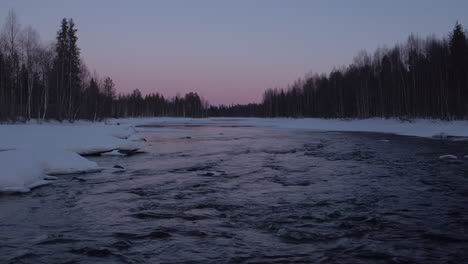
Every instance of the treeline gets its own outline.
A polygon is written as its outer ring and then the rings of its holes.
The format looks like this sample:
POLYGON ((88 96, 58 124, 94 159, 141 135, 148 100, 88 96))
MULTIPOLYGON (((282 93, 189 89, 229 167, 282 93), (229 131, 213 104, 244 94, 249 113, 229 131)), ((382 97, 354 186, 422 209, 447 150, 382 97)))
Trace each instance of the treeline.
POLYGON ((206 114, 207 103, 195 93, 168 99, 158 94, 142 95, 139 90, 134 90, 133 93, 116 95, 114 83, 110 77, 100 78, 97 73, 91 74, 80 56, 80 50, 77 44, 78 40, 77 29, 72 19, 63 19, 57 32, 56 39, 52 44, 44 44, 36 30, 29 26, 22 29, 15 13, 10 11, 0 34, 0 121, 25 121, 33 118, 40 119, 74 120, 78 119, 99 120, 109 117, 162 116, 177 116, 200 117, 206 114))
POLYGON ((412 118, 417 117, 451 119, 468 119, 468 42, 465 31, 461 25, 457 23, 447 39, 439 39, 432 37, 421 39, 413 35, 409 37, 405 44, 397 45, 392 48, 379 48, 371 55, 363 51, 357 56, 352 64, 346 67, 334 70, 329 75, 311 75, 297 81, 289 87, 281 89, 272 89, 265 91, 262 104, 239 105, 214 107, 210 108, 210 113, 215 116, 254 116, 277 117, 312 117, 345 118, 389 117, 412 118))
POLYGON ((24 121, 32 118, 41 119, 74 120, 78 119, 99 120, 110 117, 164 116, 195 117, 213 116, 357 118, 378 117, 468 119, 468 42, 464 28, 458 22, 447 38, 438 39, 434 37, 423 39, 411 35, 405 43, 389 48, 379 48, 372 54, 362 51, 351 65, 337 69, 326 75, 309 75, 285 88, 270 89, 265 92, 261 104, 211 106, 196 93, 167 98, 157 93, 143 96, 137 88, 130 94, 116 94, 114 83, 110 77, 100 78, 97 73, 90 73, 80 56, 76 26, 72 19, 63 19, 54 42, 48 45, 40 41, 39 34, 31 27, 21 28, 15 13, 10 10, 0 35, 0 121, 24 121))
POLYGON ((138 117, 142 116, 157 117, 162 116, 185 117, 206 117, 208 106, 208 102, 206 101, 196 93, 191 92, 182 97, 181 95, 170 99, 166 99, 161 95, 157 93, 155 94, 150 94, 143 97, 138 89, 133 91, 133 93, 129 95, 119 95, 114 101, 113 113, 107 116, 118 117, 138 117))

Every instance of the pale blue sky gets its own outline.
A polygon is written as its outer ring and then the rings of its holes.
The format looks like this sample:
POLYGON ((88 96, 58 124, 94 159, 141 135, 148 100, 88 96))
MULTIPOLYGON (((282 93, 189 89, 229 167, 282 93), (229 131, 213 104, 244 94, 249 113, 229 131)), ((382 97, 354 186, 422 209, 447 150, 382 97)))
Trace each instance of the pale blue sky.
POLYGON ((446 36, 457 20, 468 27, 468 1, 457 0, 445 1, 417 0, 372 1, 368 0, 343 1, 333 0, 324 1, 286 0, 185 0, 148 1, 84 0, 77 1, 51 0, 31 1, 15 0, 0 0, 0 23, 2 27, 8 10, 15 9, 22 25, 31 25, 39 31, 43 40, 53 40, 62 17, 71 17, 76 21, 82 55, 91 70, 95 69, 99 74, 111 76, 116 82, 118 91, 129 91, 138 87, 143 93, 160 92, 169 96, 190 91, 198 92, 212 103, 243 103, 260 100, 263 91, 268 88, 282 87, 309 72, 328 72, 335 66, 349 64, 357 53, 364 49, 371 52, 380 46, 405 41, 409 34, 446 36))

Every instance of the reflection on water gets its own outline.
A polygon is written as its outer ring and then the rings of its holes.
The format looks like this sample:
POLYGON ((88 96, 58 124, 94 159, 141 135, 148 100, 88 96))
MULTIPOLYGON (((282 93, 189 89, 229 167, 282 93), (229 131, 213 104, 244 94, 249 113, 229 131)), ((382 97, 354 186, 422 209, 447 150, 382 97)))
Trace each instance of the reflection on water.
POLYGON ((155 133, 150 125, 142 129, 150 153, 128 157, 110 156, 92 158, 102 166, 112 167, 117 164, 126 168, 125 172, 65 176, 58 182, 23 195, 0 196, 0 263, 289 263, 458 263, 468 260, 468 233, 468 161, 442 161, 437 158, 443 154, 467 155, 467 143, 365 133, 324 133, 269 130, 250 127, 237 127, 224 123, 219 125, 169 126, 155 133))

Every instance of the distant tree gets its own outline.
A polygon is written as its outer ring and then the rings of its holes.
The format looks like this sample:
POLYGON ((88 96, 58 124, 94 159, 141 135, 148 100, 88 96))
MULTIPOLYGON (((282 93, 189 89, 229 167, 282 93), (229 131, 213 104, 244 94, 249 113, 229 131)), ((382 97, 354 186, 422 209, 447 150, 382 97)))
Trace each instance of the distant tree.
POLYGON ((86 89, 85 94, 86 101, 84 105, 85 105, 85 109, 83 111, 85 115, 85 118, 91 120, 95 121, 99 119, 100 117, 99 106, 101 102, 100 101, 100 93, 98 83, 96 79, 91 77, 89 85, 86 89))
POLYGON ((111 78, 110 77, 106 77, 103 84, 103 107, 104 111, 103 115, 108 117, 114 115, 113 110, 113 102, 115 98, 115 86, 111 78))
POLYGON ((21 41, 21 45, 24 52, 24 61, 26 69, 27 79, 27 118, 30 119, 32 115, 32 109, 33 89, 35 84, 34 81, 37 76, 39 69, 39 34, 30 26, 22 31, 21 41))
POLYGON ((55 58, 54 63, 54 67, 53 71, 55 76, 55 88, 53 92, 55 96, 54 101, 55 110, 54 115, 57 119, 62 120, 65 107, 65 101, 67 97, 65 88, 68 83, 68 65, 67 60, 69 52, 68 47, 69 40, 68 39, 68 21, 63 17, 61 24, 60 29, 57 33, 56 42, 55 58))
POLYGON ((461 114, 466 116, 468 113, 468 85, 467 81, 468 65, 468 46, 465 32, 462 26, 457 22, 450 36, 449 46, 450 52, 450 62, 451 92, 452 102, 451 100, 452 114, 459 115, 461 114))
POLYGON ((73 19, 69 19, 68 24, 68 29, 67 33, 68 37, 68 65, 69 63, 68 72, 68 120, 74 120, 77 114, 79 103, 79 97, 81 90, 80 70, 81 70, 80 54, 80 50, 77 45, 78 36, 76 35, 77 31, 73 19))
POLYGON ((5 57, 6 62, 9 66, 7 70, 9 73, 9 78, 7 87, 5 87, 6 91, 9 95, 9 116, 13 119, 22 114, 19 112, 23 109, 17 109, 17 106, 21 100, 20 97, 18 101, 17 95, 18 96, 20 72, 20 58, 18 50, 19 45, 20 25, 16 14, 12 9, 8 13, 6 20, 1 36, 3 40, 4 50, 6 58, 5 57))
POLYGON ((51 79, 53 64, 53 59, 55 55, 53 46, 51 45, 49 46, 40 47, 38 54, 39 74, 41 79, 42 87, 43 87, 39 102, 37 113, 38 119, 45 119, 48 112, 48 108, 50 103, 49 99, 50 93, 51 79))

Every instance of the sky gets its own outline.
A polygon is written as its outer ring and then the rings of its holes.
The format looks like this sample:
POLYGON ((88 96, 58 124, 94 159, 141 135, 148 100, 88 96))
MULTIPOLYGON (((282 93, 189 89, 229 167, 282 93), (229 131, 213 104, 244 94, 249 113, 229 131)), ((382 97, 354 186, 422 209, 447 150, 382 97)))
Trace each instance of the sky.
POLYGON ((22 26, 32 25, 40 34, 43 42, 53 41, 62 18, 73 18, 78 28, 78 44, 81 49, 83 58, 91 71, 97 71, 100 76, 110 76, 114 81, 118 92, 127 93, 138 88, 143 94, 159 92, 169 97, 190 92, 197 92, 212 104, 225 104, 259 102, 265 89, 283 87, 310 73, 327 73, 334 68, 351 63, 360 50, 372 52, 377 48, 404 42, 411 33, 424 37, 431 35, 446 37, 457 21, 468 28, 468 1, 464 0, 394 0, 390 1, 360 0, 202 0, 141 0, 137 1, 109 0, 85 0, 75 1, 53 0, 0 0, 0 24, 2 28, 9 9, 15 10, 22 26))

